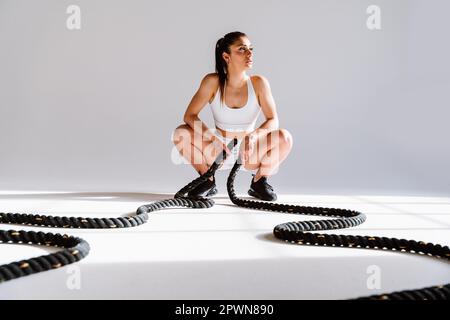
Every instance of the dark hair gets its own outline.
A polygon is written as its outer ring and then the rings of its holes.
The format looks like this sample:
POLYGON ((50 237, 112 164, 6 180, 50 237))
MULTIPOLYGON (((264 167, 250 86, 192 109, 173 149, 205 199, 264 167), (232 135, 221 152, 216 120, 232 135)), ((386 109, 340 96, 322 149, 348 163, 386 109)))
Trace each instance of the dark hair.
POLYGON ((228 33, 217 41, 215 49, 215 68, 217 73, 219 77, 220 99, 221 103, 223 102, 225 83, 227 76, 227 66, 226 62, 223 58, 222 53, 225 52, 230 54, 230 46, 234 44, 238 40, 242 37, 246 37, 246 34, 238 31, 228 33))

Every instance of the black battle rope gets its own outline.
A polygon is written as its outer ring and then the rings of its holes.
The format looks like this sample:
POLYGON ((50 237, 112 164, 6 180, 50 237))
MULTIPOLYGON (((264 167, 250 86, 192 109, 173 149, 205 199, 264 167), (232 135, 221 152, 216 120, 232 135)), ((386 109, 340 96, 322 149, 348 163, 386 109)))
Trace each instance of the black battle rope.
MULTIPOLYGON (((366 218, 362 212, 344 209, 316 207, 264 202, 237 198, 234 188, 234 181, 241 164, 240 157, 234 165, 228 177, 227 184, 228 195, 233 203, 239 207, 276 212, 295 214, 310 215, 335 218, 312 221, 287 222, 274 227, 274 236, 281 240, 295 244, 323 246, 392 250, 407 253, 412 253, 430 256, 450 261, 450 247, 419 241, 382 237, 368 236, 339 235, 309 232, 354 227, 364 222, 366 218)), ((0 223, 19 224, 44 227, 75 228, 101 229, 134 227, 147 222, 149 213, 170 207, 211 208, 214 204, 213 200, 200 197, 196 198, 187 197, 187 193, 213 175, 227 156, 223 151, 206 173, 194 180, 176 193, 173 199, 168 199, 141 206, 137 209, 136 215, 127 217, 108 218, 57 217, 44 215, 26 214, 0 213, 0 223)), ((11 263, 0 266, 0 282, 60 267, 83 259, 89 252, 89 244, 83 239, 66 235, 30 231, 0 230, 0 243, 36 244, 64 248, 58 252, 38 257, 11 263)), ((410 290, 375 296, 366 297, 362 299, 385 300, 393 299, 422 300, 450 299, 450 284, 414 290, 410 290)), ((228 146, 230 150, 234 148, 237 141, 233 140, 228 146)))

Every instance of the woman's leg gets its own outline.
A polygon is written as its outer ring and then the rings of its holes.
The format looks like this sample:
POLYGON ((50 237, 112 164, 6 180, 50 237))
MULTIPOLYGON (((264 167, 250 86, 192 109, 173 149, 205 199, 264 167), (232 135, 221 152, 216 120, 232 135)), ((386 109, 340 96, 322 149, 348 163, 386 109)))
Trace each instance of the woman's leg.
POLYGON ((184 123, 176 128, 173 134, 173 141, 177 149, 180 153, 194 168, 199 174, 204 174, 215 159, 221 150, 219 146, 209 141, 205 141, 200 133, 195 132, 191 127, 184 123))
POLYGON ((271 131, 259 138, 254 147, 253 151, 248 160, 243 166, 248 170, 257 170, 254 180, 255 182, 265 175, 265 177, 275 174, 279 166, 285 159, 291 150, 292 149, 293 141, 291 134, 286 129, 279 129, 277 130, 271 131))

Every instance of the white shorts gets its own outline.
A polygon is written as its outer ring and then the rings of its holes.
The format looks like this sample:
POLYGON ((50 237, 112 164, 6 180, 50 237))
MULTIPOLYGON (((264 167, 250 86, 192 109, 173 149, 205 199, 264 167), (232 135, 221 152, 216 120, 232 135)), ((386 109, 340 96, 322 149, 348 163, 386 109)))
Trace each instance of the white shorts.
MULTIPOLYGON (((218 170, 227 170, 232 168, 237 160, 238 160, 240 148, 242 142, 242 138, 241 140, 238 140, 237 145, 231 150, 231 154, 226 156, 227 157, 222 165, 218 170)), ((225 137, 220 134, 221 133, 216 130, 214 131, 215 135, 219 138, 220 138, 222 142, 226 145, 229 145, 231 141, 232 142, 233 138, 225 137)), ((242 166, 241 166, 240 170, 248 171, 242 166)))
MULTIPOLYGON (((234 165, 238 158, 241 144, 242 140, 238 140, 237 145, 231 150, 231 154, 226 156, 227 157, 223 164, 220 166, 218 170, 227 170, 231 169, 234 165)), ((178 151, 174 146, 171 155, 171 159, 173 163, 178 164, 190 164, 178 151)), ((228 145, 233 139, 224 137, 216 130, 211 129, 217 138, 219 138, 224 144, 228 145)), ((242 165, 240 170, 247 171, 242 165)))

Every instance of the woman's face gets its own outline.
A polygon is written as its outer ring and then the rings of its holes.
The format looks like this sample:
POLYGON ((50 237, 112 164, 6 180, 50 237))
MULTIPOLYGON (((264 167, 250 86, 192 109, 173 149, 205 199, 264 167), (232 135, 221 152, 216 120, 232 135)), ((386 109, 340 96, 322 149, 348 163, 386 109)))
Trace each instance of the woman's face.
POLYGON ((246 37, 242 37, 232 45, 230 47, 230 54, 224 53, 224 58, 228 63, 228 68, 232 67, 238 70, 244 70, 251 69, 253 65, 253 48, 248 38, 246 37))

